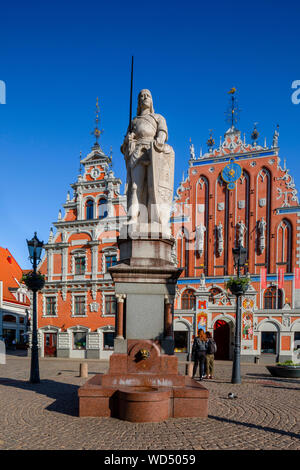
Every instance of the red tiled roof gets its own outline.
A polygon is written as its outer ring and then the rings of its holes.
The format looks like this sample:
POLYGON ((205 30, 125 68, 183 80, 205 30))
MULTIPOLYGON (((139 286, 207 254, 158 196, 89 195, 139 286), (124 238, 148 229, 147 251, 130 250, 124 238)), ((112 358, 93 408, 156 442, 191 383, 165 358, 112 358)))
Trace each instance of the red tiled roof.
POLYGON ((23 303, 18 301, 9 289, 12 288, 18 288, 19 286, 17 282, 21 280, 23 272, 24 272, 19 265, 8 249, 0 247, 0 279, 3 283, 3 300, 23 305, 30 305, 29 301, 26 297, 26 302, 23 303))

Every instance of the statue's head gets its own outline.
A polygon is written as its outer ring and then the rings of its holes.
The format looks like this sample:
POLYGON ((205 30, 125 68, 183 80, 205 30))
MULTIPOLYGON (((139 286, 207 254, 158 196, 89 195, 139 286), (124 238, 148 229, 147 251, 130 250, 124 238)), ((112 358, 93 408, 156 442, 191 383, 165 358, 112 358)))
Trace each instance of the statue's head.
POLYGON ((154 113, 152 96, 150 91, 147 89, 142 89, 139 94, 138 97, 138 102, 137 115, 140 115, 142 110, 144 107, 148 107, 150 112, 150 113, 154 113))

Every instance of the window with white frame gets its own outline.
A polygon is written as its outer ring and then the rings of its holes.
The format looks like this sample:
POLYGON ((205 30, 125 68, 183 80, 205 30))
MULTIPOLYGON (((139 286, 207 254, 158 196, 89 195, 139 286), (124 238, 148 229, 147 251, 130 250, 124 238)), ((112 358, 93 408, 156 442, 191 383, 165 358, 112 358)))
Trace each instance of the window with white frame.
POLYGON ((86 300, 85 295, 74 295, 73 298, 73 315, 76 316, 82 316, 86 315, 86 300))
POLYGON ((87 260, 85 252, 81 250, 82 251, 73 252, 73 274, 76 276, 84 276, 86 272, 87 266, 87 260))
POLYGON ((105 264, 106 272, 108 272, 108 268, 117 264, 117 254, 115 253, 111 253, 109 254, 105 254, 105 264))
POLYGON ((104 332, 103 335, 103 347, 104 349, 108 349, 110 350, 114 349, 114 342, 115 332, 104 332))
POLYGON ((86 262, 85 256, 75 256, 74 263, 75 271, 75 275, 83 275, 85 274, 86 262))
POLYGON ((45 299, 45 315, 50 316, 55 316, 56 314, 56 296, 47 296, 45 299))
POLYGON ((105 295, 105 314, 108 315, 115 315, 117 311, 117 301, 115 296, 110 294, 109 295, 105 295))
POLYGON ((79 331, 81 332, 74 332, 73 335, 73 349, 86 349, 87 332, 83 332, 79 331))

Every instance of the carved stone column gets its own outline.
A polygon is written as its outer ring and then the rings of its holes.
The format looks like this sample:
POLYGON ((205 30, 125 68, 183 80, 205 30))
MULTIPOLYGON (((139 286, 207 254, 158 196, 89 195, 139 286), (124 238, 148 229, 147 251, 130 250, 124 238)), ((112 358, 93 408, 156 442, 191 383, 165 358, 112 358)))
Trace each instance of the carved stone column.
POLYGON ((66 281, 67 280, 68 266, 68 247, 63 247, 65 248, 62 248, 61 256, 62 270, 62 281, 66 281))
POLYGON ((117 301, 117 334, 116 338, 120 339, 124 339, 123 333, 124 311, 124 305, 125 295, 123 294, 118 294, 116 295, 117 301))
POLYGON ((98 241, 97 244, 92 246, 91 252, 92 250, 92 278, 93 280, 97 279, 98 261, 98 241))

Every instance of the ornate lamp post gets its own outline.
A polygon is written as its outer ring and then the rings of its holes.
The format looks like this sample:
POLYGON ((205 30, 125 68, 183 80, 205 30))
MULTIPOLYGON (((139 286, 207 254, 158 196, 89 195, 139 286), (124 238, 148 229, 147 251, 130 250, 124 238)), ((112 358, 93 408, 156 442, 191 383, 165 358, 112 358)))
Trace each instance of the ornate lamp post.
POLYGON ((238 247, 232 249, 234 260, 234 264, 237 270, 237 279, 234 279, 229 287, 231 291, 236 297, 236 318, 235 339, 234 354, 232 374, 232 378, 231 383, 236 384, 241 384, 240 365, 241 334, 241 297, 246 290, 248 283, 240 278, 240 268, 245 266, 247 254, 247 249, 239 245, 238 247))
POLYGON ((41 258, 41 254, 43 246, 43 241, 39 241, 37 237, 37 233, 35 231, 34 236, 31 240, 26 240, 27 242, 29 253, 29 258, 33 266, 33 271, 26 277, 25 283, 29 289, 33 291, 33 310, 32 333, 31 361, 30 383, 40 383, 39 370, 38 343, 37 330, 37 312, 36 305, 37 291, 41 289, 44 285, 44 280, 42 276, 37 273, 37 265, 41 258))

